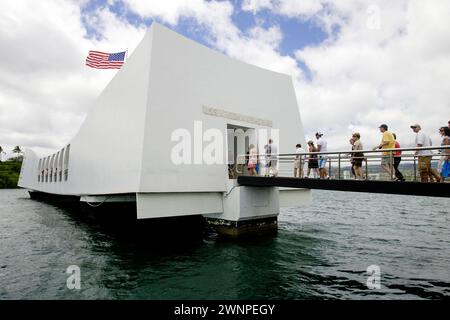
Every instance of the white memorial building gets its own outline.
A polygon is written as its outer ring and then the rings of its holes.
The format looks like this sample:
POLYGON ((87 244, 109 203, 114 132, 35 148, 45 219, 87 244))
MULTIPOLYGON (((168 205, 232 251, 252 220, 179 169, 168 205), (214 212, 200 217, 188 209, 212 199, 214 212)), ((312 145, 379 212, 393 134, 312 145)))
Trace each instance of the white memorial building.
MULTIPOLYGON (((137 48, 96 100, 75 137, 62 148, 49 155, 38 155, 32 150, 26 149, 18 186, 31 190, 31 194, 79 197, 82 202, 96 203, 135 202, 136 212, 123 212, 127 215, 135 214, 136 219, 145 219, 195 215, 203 215, 209 222, 225 232, 249 225, 274 228, 281 206, 296 206, 309 202, 311 191, 303 189, 285 189, 274 187, 247 187, 237 185, 233 170, 240 167, 237 155, 244 154, 250 144, 257 145, 259 153, 264 153, 264 146, 270 138, 274 139, 279 153, 294 153, 297 142, 305 146, 303 128, 291 76, 270 71, 233 59, 186 38, 154 22, 137 48)), ((293 175, 292 164, 279 163, 280 174, 293 175)))

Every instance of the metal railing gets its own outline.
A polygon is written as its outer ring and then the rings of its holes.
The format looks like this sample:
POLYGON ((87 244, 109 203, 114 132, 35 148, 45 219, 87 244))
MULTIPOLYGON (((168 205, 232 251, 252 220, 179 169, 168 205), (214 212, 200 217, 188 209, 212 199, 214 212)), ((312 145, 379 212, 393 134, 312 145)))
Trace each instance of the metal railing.
MULTIPOLYGON (((424 170, 419 170, 419 163, 423 166, 422 160, 418 159, 422 157, 429 157, 430 165, 431 170, 427 173, 431 180, 431 176, 438 174, 434 168, 436 164, 442 161, 442 156, 448 156, 450 153, 450 146, 432 146, 430 147, 418 147, 402 148, 367 150, 353 150, 322 152, 291 153, 273 154, 269 156, 265 154, 257 154, 259 167, 259 175, 267 175, 267 171, 270 167, 266 167, 267 161, 274 160, 278 160, 277 167, 278 176, 294 176, 294 160, 300 160, 302 173, 303 178, 309 162, 314 160, 319 161, 324 157, 326 162, 326 168, 328 172, 328 178, 333 179, 345 179, 352 178, 352 169, 355 159, 359 161, 364 174, 360 178, 366 180, 393 180, 396 175, 396 169, 403 172, 404 181, 418 181, 421 172, 422 174, 421 181, 423 181, 424 170), (400 156, 401 161, 397 166, 393 166, 399 161, 395 159, 398 152, 402 152, 400 156), (383 158, 385 162, 385 166, 389 171, 383 169, 380 165, 383 158), (429 151, 430 154, 422 155, 416 153, 422 151, 429 151), (384 174, 388 177, 383 178, 384 174), (344 172, 350 173, 349 175, 344 172)), ((249 175, 246 165, 249 155, 237 155, 237 163, 230 168, 236 176, 243 175, 249 175)))

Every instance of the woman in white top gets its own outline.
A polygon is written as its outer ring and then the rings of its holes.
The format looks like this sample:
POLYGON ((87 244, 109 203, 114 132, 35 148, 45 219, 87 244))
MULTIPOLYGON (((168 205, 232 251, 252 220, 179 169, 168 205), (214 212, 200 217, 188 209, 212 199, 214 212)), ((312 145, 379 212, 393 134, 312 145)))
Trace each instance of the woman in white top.
MULTIPOLYGON (((351 159, 353 166, 355 174, 355 178, 358 179, 363 180, 364 178, 364 174, 362 169, 362 165, 364 158, 364 154, 361 152, 356 152, 352 153, 352 159, 351 159)), ((353 141, 352 146, 352 150, 358 151, 363 150, 363 146, 361 141, 360 140, 360 134, 356 132, 357 133, 353 133, 351 140, 353 141)))
POLYGON ((252 143, 249 147, 249 151, 248 168, 250 176, 255 176, 257 175, 256 170, 256 166, 258 162, 257 150, 253 144, 252 143))

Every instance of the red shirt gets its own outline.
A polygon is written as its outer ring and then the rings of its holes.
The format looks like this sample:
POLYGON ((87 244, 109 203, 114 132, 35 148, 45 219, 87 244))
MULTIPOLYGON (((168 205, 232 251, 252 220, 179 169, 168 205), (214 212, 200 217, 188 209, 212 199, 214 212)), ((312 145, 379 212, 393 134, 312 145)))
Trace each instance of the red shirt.
MULTIPOLYGON (((394 154, 395 157, 397 157, 401 156, 401 151, 395 151, 394 154)), ((400 146, 399 142, 395 141, 395 148, 400 148, 400 146)))

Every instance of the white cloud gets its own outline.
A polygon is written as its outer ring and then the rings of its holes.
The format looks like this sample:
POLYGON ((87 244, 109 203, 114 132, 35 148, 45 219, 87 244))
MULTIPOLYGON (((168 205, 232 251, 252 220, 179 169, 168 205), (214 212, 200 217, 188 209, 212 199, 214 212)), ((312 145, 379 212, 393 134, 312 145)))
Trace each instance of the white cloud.
POLYGON ((311 16, 320 12, 323 8, 323 1, 313 0, 283 0, 278 2, 277 6, 277 10, 280 14, 284 14, 291 17, 301 15, 311 16))
MULTIPOLYGON (((74 136, 85 116, 91 103, 115 73, 115 71, 89 69, 84 66, 84 59, 88 51, 93 48, 104 51, 122 50, 128 47, 132 51, 142 37, 145 30, 136 27, 121 19, 105 7, 101 7, 94 11, 82 14, 79 2, 69 0, 27 5, 10 0, 2 2, 0 13, 0 41, 10 51, 0 53, 4 55, 0 65, 1 74, 0 79, 0 139, 3 146, 10 147, 17 144, 24 146, 36 147, 46 151, 61 147, 74 136), (82 19, 95 31, 95 37, 88 38, 82 19)), ((143 18, 158 18, 167 23, 177 24, 180 17, 193 19, 206 35, 213 46, 231 56, 276 71, 298 75, 300 71, 292 57, 281 55, 276 51, 282 39, 281 29, 276 26, 265 28, 257 26, 245 32, 238 29, 232 21, 233 6, 230 2, 216 1, 181 1, 161 2, 126 0, 127 7, 143 18)))
POLYGON ((149 17, 159 19, 174 26, 178 24, 179 19, 182 17, 188 17, 196 19, 200 23, 206 23, 211 24, 214 22, 218 24, 223 24, 223 18, 229 16, 233 10, 233 6, 228 1, 215 1, 193 0, 173 0, 169 1, 151 0, 124 0, 124 2, 130 10, 143 17, 149 17))
POLYGON ((3 0, 0 5, 0 41, 2 48, 0 52, 0 143, 4 149, 9 150, 15 145, 35 147, 44 151, 61 147, 71 139, 78 129, 91 103, 115 73, 115 71, 89 69, 84 64, 87 53, 90 49, 116 50, 128 47, 132 50, 142 36, 144 30, 137 29, 120 20, 105 9, 97 11, 91 18, 93 25, 104 34, 101 40, 89 40, 81 20, 80 1, 25 1, 3 0))
POLYGON ((156 0, 151 1, 137 0, 124 0, 130 10, 143 17, 159 18, 163 22, 176 25, 181 17, 194 19, 195 22, 202 27, 212 46, 230 56, 249 63, 278 72, 292 74, 295 78, 301 74, 301 70, 297 67, 295 59, 289 56, 281 55, 277 50, 282 40, 282 34, 279 26, 273 26, 266 29, 259 26, 252 28, 246 32, 239 30, 232 20, 232 15, 234 11, 233 5, 228 1, 180 0, 160 3, 156 0))
POLYGON ((312 71, 312 81, 298 75, 294 80, 305 127, 310 138, 318 130, 327 132, 331 149, 348 148, 348 138, 352 130, 360 132, 367 148, 379 143, 378 125, 387 122, 406 146, 414 140, 408 125, 415 122, 423 122, 423 126, 432 136, 436 145, 439 140, 436 130, 438 126, 444 125, 449 118, 450 92, 447 88, 450 75, 450 23, 447 16, 450 11, 450 3, 444 0, 436 1, 431 5, 419 0, 401 0, 397 1, 375 0, 369 3, 353 0, 344 1, 334 0, 258 0, 243 1, 242 10, 251 11, 256 15, 259 11, 267 9, 278 15, 297 19, 314 21, 329 34, 329 38, 321 44, 300 50, 294 55, 312 71))
POLYGON ((311 132, 317 129, 329 131, 330 146, 334 149, 340 149, 347 146, 347 138, 350 133, 348 126, 362 133, 362 140, 366 142, 366 147, 373 147, 380 139, 377 127, 382 123, 386 123, 397 133, 399 140, 405 145, 412 144, 413 138, 409 125, 418 121, 438 144, 437 128, 445 124, 449 117, 450 93, 448 86, 450 74, 450 37, 450 24, 446 16, 450 9, 450 3, 443 1, 437 1, 431 6, 419 1, 375 1, 379 8, 380 28, 374 29, 367 23, 374 11, 367 11, 367 6, 346 3, 337 0, 333 3, 336 16, 347 17, 341 21, 339 34, 333 39, 318 46, 305 48, 296 53, 296 57, 307 65, 313 73, 313 80, 309 82, 301 78, 297 84, 297 91, 306 128, 311 132))
POLYGON ((250 11, 255 14, 262 10, 270 10, 275 13, 285 15, 289 17, 305 16, 310 17, 316 14, 322 10, 324 5, 327 2, 323 0, 244 0, 241 7, 245 11, 250 11))
POLYGON ((259 11, 265 9, 272 9, 273 7, 273 0, 245 0, 242 2, 241 9, 244 11, 250 11, 254 13, 255 14, 259 11))
MULTIPOLYGON (((272 70, 289 74, 293 76, 303 120, 309 139, 316 130, 325 131, 331 150, 347 148, 350 131, 359 131, 367 149, 379 142, 377 126, 385 122, 395 131, 404 145, 412 142, 413 136, 409 129, 410 123, 419 122, 432 136, 436 145, 439 140, 435 129, 449 120, 450 92, 447 87, 450 71, 450 23, 446 16, 450 9, 450 2, 438 0, 431 5, 419 0, 375 0, 368 4, 355 0, 341 1, 335 0, 299 1, 277 0, 245 0, 241 9, 255 13, 267 9, 276 14, 290 18, 315 21, 329 33, 329 38, 321 44, 304 48, 291 56, 279 53, 283 38, 282 26, 259 23, 247 30, 240 30, 233 21, 234 6, 227 1, 182 0, 176 1, 124 0, 128 9, 144 18, 154 18, 175 26, 181 18, 188 19, 193 27, 200 30, 211 46, 234 58, 272 70), (312 79, 305 79, 296 59, 305 64, 311 71, 312 79)), ((116 72, 90 69, 84 66, 84 59, 89 49, 110 51, 128 48, 131 52, 144 34, 144 28, 134 26, 103 7, 82 17, 79 1, 48 1, 42 2, 5 0, 0 3, 0 112, 0 143, 4 146, 23 145, 48 149, 60 147, 74 135, 94 99, 116 72), (99 40, 87 38, 82 18, 101 35, 99 40)), ((119 0, 108 0, 111 4, 119 0)))

